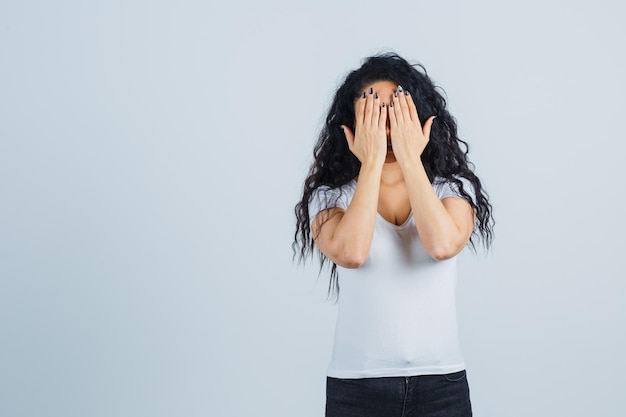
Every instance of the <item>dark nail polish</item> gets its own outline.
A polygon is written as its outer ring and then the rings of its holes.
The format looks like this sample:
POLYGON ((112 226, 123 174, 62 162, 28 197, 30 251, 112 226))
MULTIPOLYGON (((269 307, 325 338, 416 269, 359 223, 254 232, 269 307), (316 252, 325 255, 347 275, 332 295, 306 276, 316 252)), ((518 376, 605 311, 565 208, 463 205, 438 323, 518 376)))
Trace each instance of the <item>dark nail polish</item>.
POLYGON ((375 99, 378 99, 379 97, 377 93, 375 93, 375 99))
POLYGON ((405 90, 404 93, 407 97, 409 94, 409 92, 405 90))
POLYGON ((373 94, 373 88, 370 88, 369 94, 373 94))
POLYGON ((390 102, 390 105, 388 106, 393 107, 393 102, 390 102))
POLYGON ((362 97, 364 99, 366 98, 366 94, 364 91, 362 97))
POLYGON ((396 92, 398 91, 394 92, 394 97, 398 97, 398 92, 396 92))
POLYGON ((398 92, 402 92, 403 91, 403 87, 402 89, 401 85, 398 85, 398 89, 397 90, 398 92))
POLYGON ((383 109, 385 107, 385 103, 383 101, 382 106, 383 109))

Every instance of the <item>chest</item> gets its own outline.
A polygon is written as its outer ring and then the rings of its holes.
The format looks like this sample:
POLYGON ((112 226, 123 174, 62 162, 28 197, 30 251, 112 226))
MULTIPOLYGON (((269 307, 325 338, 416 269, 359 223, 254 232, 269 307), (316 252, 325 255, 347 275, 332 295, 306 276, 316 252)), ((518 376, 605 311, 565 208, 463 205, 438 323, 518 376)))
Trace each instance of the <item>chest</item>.
POLYGON ((410 202, 408 192, 404 183, 404 182, 389 186, 381 184, 379 193, 378 206, 378 213, 387 221, 392 224, 401 225, 405 223, 411 212, 410 202))

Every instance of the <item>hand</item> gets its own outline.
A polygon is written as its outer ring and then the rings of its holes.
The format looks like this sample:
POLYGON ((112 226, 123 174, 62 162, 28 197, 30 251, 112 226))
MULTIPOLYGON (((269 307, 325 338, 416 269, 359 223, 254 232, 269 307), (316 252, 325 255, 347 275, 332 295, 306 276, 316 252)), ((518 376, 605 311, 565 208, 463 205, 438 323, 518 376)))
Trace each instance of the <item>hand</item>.
POLYGON ((357 157, 362 164, 373 163, 384 163, 387 152, 386 125, 387 117, 387 105, 381 103, 378 94, 370 88, 369 93, 364 92, 360 98, 355 102, 355 133, 348 126, 342 125, 350 151, 357 157))
POLYGON ((394 94, 392 100, 393 106, 389 108, 390 132, 392 146, 394 155, 400 164, 412 161, 419 161, 422 153, 428 143, 432 125, 435 116, 431 116, 422 127, 420 122, 415 104, 409 92, 403 90, 401 86, 398 86, 398 90, 394 94))

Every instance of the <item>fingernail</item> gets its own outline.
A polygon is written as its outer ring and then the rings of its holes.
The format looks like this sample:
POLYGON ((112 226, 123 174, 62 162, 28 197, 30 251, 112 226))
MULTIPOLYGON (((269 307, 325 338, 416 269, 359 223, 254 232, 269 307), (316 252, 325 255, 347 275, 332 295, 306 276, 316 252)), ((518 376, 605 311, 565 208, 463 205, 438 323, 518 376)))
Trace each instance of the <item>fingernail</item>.
POLYGON ((366 94, 364 91, 362 97, 364 99, 366 98, 366 94))
POLYGON ((385 103, 383 101, 382 106, 383 109, 385 107, 385 103))
POLYGON ((393 102, 390 102, 389 106, 392 107, 393 107, 393 102))
POLYGON ((373 88, 370 88, 369 94, 373 94, 373 88))
POLYGON ((403 90, 402 86, 400 85, 398 85, 398 89, 397 90, 398 92, 402 92, 403 90))
POLYGON ((394 92, 394 97, 398 97, 398 92, 396 92, 398 91, 394 92))
POLYGON ((377 93, 375 93, 375 99, 378 99, 379 97, 377 93))
POLYGON ((404 93, 407 97, 409 94, 408 90, 405 90, 404 93))

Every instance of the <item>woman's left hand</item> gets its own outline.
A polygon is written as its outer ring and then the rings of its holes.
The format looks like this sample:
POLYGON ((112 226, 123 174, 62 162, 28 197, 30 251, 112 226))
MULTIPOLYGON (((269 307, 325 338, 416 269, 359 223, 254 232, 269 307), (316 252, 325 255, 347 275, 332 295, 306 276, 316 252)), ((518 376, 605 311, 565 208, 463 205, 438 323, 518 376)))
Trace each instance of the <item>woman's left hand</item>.
POLYGON ((388 109, 388 115, 390 122, 390 132, 392 148, 396 159, 400 164, 413 161, 419 161, 422 153, 428 143, 431 129, 435 116, 428 118, 422 128, 418 115, 417 110, 410 93, 403 91, 401 86, 398 86, 398 90, 393 94, 392 101, 393 106, 388 109))

